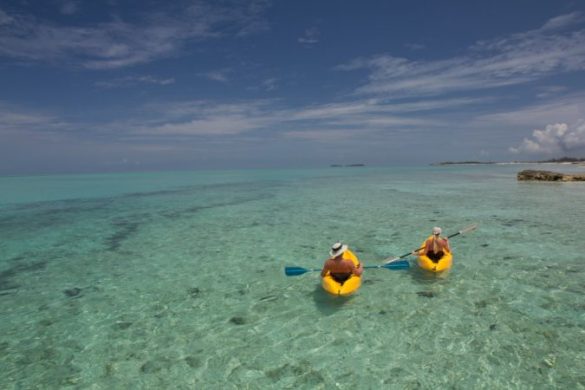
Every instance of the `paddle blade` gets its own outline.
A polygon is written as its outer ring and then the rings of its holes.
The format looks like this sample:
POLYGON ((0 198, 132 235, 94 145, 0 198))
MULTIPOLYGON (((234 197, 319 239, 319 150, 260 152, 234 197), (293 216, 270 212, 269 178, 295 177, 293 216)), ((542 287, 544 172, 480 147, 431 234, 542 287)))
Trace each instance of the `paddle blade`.
POLYGON ((458 232, 448 236, 449 239, 458 235, 462 235, 470 232, 475 230, 476 229, 478 225, 477 224, 473 224, 459 231, 458 232))
POLYGON ((463 234, 465 234, 470 232, 476 229, 478 225, 477 224, 473 224, 463 229, 458 233, 463 234))
POLYGON ((380 267, 388 269, 393 270, 398 270, 407 269, 410 267, 410 263, 406 260, 399 260, 401 261, 397 261, 386 263, 380 267))
POLYGON ((292 266, 290 267, 285 267, 285 275, 288 276, 296 276, 301 275, 308 272, 314 271, 315 270, 305 269, 307 268, 297 267, 292 266))

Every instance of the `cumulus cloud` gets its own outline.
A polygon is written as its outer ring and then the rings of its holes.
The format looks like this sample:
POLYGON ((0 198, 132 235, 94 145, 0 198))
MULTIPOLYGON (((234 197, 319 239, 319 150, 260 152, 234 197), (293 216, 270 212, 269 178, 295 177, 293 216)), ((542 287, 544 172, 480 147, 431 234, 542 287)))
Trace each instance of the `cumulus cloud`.
MULTIPOLYGON (((57 24, 48 20, 42 20, 30 15, 10 15, 0 9, 0 57, 7 57, 34 62, 45 62, 75 64, 90 69, 107 69, 120 68, 145 63, 177 54, 186 43, 218 38, 228 35, 236 36, 245 35, 263 28, 262 15, 265 4, 262 0, 243 3, 236 1, 222 6, 211 3, 198 2, 178 13, 166 12, 149 13, 146 9, 143 19, 127 21, 120 18, 82 26, 57 24), (232 27, 226 29, 226 24, 232 27)), ((70 4, 65 9, 69 12, 74 11, 70 4)))
POLYGON ((525 138, 519 146, 510 148, 510 152, 515 153, 544 154, 552 155, 560 153, 567 153, 581 150, 585 150, 585 121, 581 121, 572 126, 565 123, 548 124, 544 129, 537 129, 533 131, 532 138, 525 138))

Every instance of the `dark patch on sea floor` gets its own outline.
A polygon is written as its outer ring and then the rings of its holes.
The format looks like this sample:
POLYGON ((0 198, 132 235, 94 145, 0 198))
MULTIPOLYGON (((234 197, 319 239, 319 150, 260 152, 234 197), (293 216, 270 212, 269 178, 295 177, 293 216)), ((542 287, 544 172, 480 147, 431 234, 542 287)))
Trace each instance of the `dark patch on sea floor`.
POLYGON ((30 263, 16 263, 11 267, 4 271, 0 272, 0 292, 3 291, 18 289, 21 286, 12 280, 12 279, 22 273, 33 272, 40 271, 45 269, 48 262, 44 260, 30 263))
POLYGON ((126 321, 116 321, 112 327, 116 330, 125 330, 131 327, 133 323, 134 322, 126 321))
POLYGON ((297 378, 292 388, 315 388, 325 383, 325 380, 319 371, 315 370, 309 362, 303 361, 297 364, 292 364, 286 363, 279 367, 266 371, 264 374, 274 382, 278 382, 286 378, 297 378))
POLYGON ((78 297, 82 290, 80 288, 76 287, 68 289, 67 289, 63 291, 66 296, 71 298, 74 297, 78 297))
POLYGON ((138 229, 140 225, 139 223, 125 220, 117 221, 113 223, 116 232, 107 238, 106 237, 105 244, 109 251, 115 251, 119 249, 123 241, 127 240, 131 235, 135 234, 138 229))
POLYGON ((259 300, 259 302, 268 302, 275 301, 279 298, 278 297, 277 295, 266 295, 268 296, 261 297, 259 300))
POLYGON ((108 202, 101 200, 81 200, 75 199, 71 200, 52 201, 29 203, 18 205, 8 210, 9 214, 5 211, 3 216, 0 220, 0 235, 5 235, 19 237, 26 235, 38 233, 39 230, 48 229, 54 229, 59 227, 68 225, 79 219, 83 219, 82 215, 95 213, 104 209, 108 202))
POLYGON ((202 366, 201 358, 200 360, 199 358, 192 356, 186 356, 184 359, 185 362, 189 367, 194 368, 198 368, 202 366))
POLYGON ((200 296, 201 292, 201 290, 197 287, 192 287, 187 290, 188 293, 191 298, 196 298, 200 296))
POLYGON ((243 325, 247 322, 245 318, 241 316, 235 316, 231 318, 230 318, 229 322, 236 325, 243 325))
POLYGON ((493 218, 497 221, 503 226, 507 227, 511 227, 523 224, 527 223, 526 222, 525 220, 518 218, 514 218, 510 219, 501 217, 497 215, 493 215, 493 218))
POLYGON ((436 294, 430 291, 421 291, 417 292, 417 295, 422 297, 431 298, 436 297, 436 294))
POLYGON ((164 369, 169 369, 172 365, 172 361, 167 358, 161 358, 157 359, 148 361, 143 364, 140 369, 141 372, 146 374, 159 372, 164 369))
POLYGON ((219 202, 215 204, 206 205, 202 206, 194 206, 174 211, 160 213, 163 217, 168 218, 174 220, 190 215, 198 213, 204 210, 206 210, 226 207, 233 206, 237 206, 251 202, 262 201, 268 199, 273 198, 273 196, 264 196, 260 196, 238 199, 230 201, 223 202, 219 202))

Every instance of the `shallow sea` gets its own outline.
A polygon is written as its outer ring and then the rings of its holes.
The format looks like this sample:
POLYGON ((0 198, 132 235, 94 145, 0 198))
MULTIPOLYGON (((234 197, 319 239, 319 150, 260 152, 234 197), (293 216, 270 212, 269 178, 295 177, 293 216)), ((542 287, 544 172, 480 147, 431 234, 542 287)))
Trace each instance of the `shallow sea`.
MULTIPOLYGON (((282 389, 534 389, 585 389, 585 183, 517 183, 515 173, 532 165, 441 166, 378 168, 345 167, 316 170, 263 170, 7 177, 0 178, 0 388, 5 389, 282 389), (418 247, 436 224, 450 235, 472 224, 478 224, 478 230, 451 238, 455 264, 449 274, 441 278, 421 272, 412 258, 410 270, 366 269, 361 289, 348 299, 334 298, 322 292, 317 271, 286 277, 284 266, 320 268, 332 243, 339 240, 347 243, 365 265, 382 265, 384 258, 401 255, 418 247)), ((584 171, 582 166, 537 167, 557 171, 584 171)))

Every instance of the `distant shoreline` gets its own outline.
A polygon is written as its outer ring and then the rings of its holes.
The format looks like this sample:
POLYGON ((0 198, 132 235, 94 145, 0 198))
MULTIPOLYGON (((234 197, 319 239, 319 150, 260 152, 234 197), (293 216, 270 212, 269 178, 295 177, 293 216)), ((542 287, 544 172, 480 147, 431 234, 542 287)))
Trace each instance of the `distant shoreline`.
POLYGON ((490 161, 486 162, 480 161, 448 161, 436 163, 430 164, 434 166, 455 165, 501 165, 524 164, 552 164, 575 165, 585 165, 585 158, 578 158, 562 157, 564 158, 546 160, 532 161, 516 161, 500 162, 490 161))

